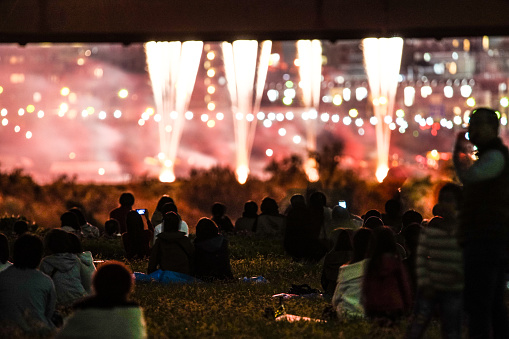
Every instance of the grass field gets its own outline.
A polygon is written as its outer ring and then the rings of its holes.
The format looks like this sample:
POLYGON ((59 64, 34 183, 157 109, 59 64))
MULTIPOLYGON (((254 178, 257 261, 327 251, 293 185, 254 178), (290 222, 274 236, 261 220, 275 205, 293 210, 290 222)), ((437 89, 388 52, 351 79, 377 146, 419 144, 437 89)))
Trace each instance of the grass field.
MULTIPOLYGON (((321 264, 313 265, 293 262, 284 252, 280 244, 275 239, 263 239, 232 236, 230 242, 232 268, 236 281, 227 283, 202 283, 182 285, 161 285, 157 283, 137 284, 133 298, 144 308, 149 338, 214 337, 233 338, 402 338, 406 325, 404 321, 400 327, 389 331, 372 327, 368 322, 360 320, 338 321, 329 321, 325 323, 305 322, 277 322, 272 318, 264 316, 265 308, 278 308, 279 301, 271 296, 278 293, 288 292, 292 284, 307 284, 316 289, 321 289, 320 282, 321 264), (251 283, 241 282, 239 278, 262 275, 269 283, 251 283)), ((301 298, 284 301, 286 313, 313 318, 321 318, 323 309, 331 302, 324 298, 307 299, 301 298)), ((123 251, 119 243, 114 241, 85 241, 84 246, 92 251, 97 259, 123 259, 123 251)), ((127 262, 133 271, 146 272, 147 260, 127 262)), ((435 323, 428 332, 428 338, 439 338, 439 331, 435 323)))

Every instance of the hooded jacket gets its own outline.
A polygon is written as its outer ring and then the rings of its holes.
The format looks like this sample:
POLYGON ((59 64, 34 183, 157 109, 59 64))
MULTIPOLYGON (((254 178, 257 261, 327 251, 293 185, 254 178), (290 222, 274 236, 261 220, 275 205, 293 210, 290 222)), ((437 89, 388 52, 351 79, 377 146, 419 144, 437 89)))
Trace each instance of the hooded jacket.
POLYGON ((362 282, 364 275, 366 265, 369 259, 365 259, 355 263, 344 265, 340 267, 337 279, 337 283, 332 300, 332 303, 339 315, 357 316, 361 318, 364 314, 364 310, 361 301, 362 282))
POLYGON ((230 264, 228 244, 228 240, 221 235, 220 235, 207 239, 201 241, 197 238, 194 243, 195 249, 195 274, 197 278, 207 281, 218 279, 222 280, 227 279, 232 279, 233 277, 230 264))
POLYGON ((59 253, 47 256, 42 259, 39 270, 51 277, 55 286, 57 297, 57 304, 64 305, 70 305, 87 294, 85 287, 87 278, 83 274, 81 267, 81 261, 75 254, 69 253, 59 253))
POLYGON ((159 269, 164 270, 178 272, 190 275, 193 275, 194 253, 194 248, 189 238, 185 236, 185 233, 179 231, 175 232, 164 232, 158 235, 155 243, 152 249, 149 261, 147 272, 149 274, 159 269))
POLYGON ((81 264, 81 269, 82 283, 87 293, 91 294, 92 280, 92 276, 96 269, 95 265, 94 265, 92 253, 90 251, 86 251, 78 254, 77 255, 80 260, 81 264))

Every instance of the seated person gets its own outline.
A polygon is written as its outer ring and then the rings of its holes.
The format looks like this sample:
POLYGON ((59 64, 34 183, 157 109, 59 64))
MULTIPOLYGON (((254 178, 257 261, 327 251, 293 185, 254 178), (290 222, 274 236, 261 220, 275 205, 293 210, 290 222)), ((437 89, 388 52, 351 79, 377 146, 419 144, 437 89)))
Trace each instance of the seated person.
POLYGON ((30 337, 48 334, 55 328, 51 320, 55 310, 56 298, 55 287, 50 277, 37 270, 43 254, 43 243, 37 236, 30 234, 24 234, 18 238, 14 244, 13 259, 13 265, 0 273, 0 324, 0 337, 8 336, 9 328, 20 329, 30 337))
POLYGON ((8 261, 9 257, 9 245, 7 237, 2 233, 0 233, 0 272, 1 272, 6 269, 10 266, 12 265, 12 263, 8 261))
POLYGON ((136 338, 146 338, 147 336, 142 309, 136 303, 129 301, 129 296, 134 288, 134 283, 132 272, 122 263, 114 261, 109 261, 99 267, 93 279, 94 294, 77 303, 74 307, 75 313, 66 320, 61 331, 57 334, 57 338, 136 338))
POLYGON ((84 215, 82 211, 80 209, 76 208, 71 208, 73 209, 68 210, 73 213, 77 216, 83 237, 88 238, 98 238, 100 235, 99 229, 96 227, 92 225, 86 220, 84 215))
POLYGON ((286 218, 279 213, 279 208, 277 203, 273 198, 267 197, 263 199, 260 207, 261 213, 258 217, 254 228, 257 235, 263 235, 274 236, 282 238, 284 234, 286 226, 286 218))
POLYGON ((147 272, 149 274, 159 269, 183 273, 189 275, 193 275, 194 257, 194 247, 188 237, 186 237, 184 232, 178 231, 180 223, 180 217, 174 212, 169 212, 164 215, 164 227, 163 232, 158 235, 155 243, 151 251, 147 272))
POLYGON ((255 224, 257 220, 258 205, 253 201, 249 201, 245 203, 243 212, 242 217, 236 220, 235 225, 235 233, 253 233, 255 224))
POLYGON ((115 219, 110 219, 105 222, 105 233, 103 234, 103 238, 108 239, 112 239, 116 238, 119 234, 120 226, 117 220, 115 219))
POLYGON ((109 218, 115 219, 119 222, 120 230, 119 229, 121 235, 127 231, 126 221, 127 213, 132 210, 132 206, 134 205, 135 199, 133 194, 129 192, 125 192, 120 195, 119 202, 120 206, 110 211, 109 218))
POLYGON ((80 259, 74 254, 70 253, 70 244, 68 234, 69 233, 61 229, 52 229, 45 235, 45 250, 50 254, 43 258, 39 267, 40 271, 48 275, 53 280, 57 295, 57 304, 63 306, 69 306, 79 299, 87 295, 87 292, 84 286, 89 278, 85 277, 82 272, 80 259))
POLYGON ((364 309, 361 302, 362 282, 364 277, 366 265, 368 264, 367 253, 372 237, 372 229, 362 227, 355 232, 353 238, 353 256, 350 262, 340 267, 338 272, 337 283, 332 299, 332 303, 339 317, 347 316, 354 317, 364 317, 364 309))
POLYGON ((85 289, 87 293, 91 293, 92 281, 92 276, 96 270, 96 269, 91 251, 83 251, 82 245, 80 239, 75 235, 71 233, 68 233, 70 244, 69 252, 75 254, 79 259, 81 263, 81 270, 82 282, 85 289))
POLYGON ((17 238, 18 237, 27 232, 28 232, 29 225, 28 225, 27 221, 23 220, 20 220, 16 221, 13 227, 14 234, 17 238))
MULTIPOLYGON (((173 212, 177 214, 178 214, 178 210, 176 205, 172 202, 167 202, 169 203, 164 204, 161 209, 161 213, 165 214, 169 212, 173 212)), ((153 241, 152 243, 154 244, 158 235, 163 231, 164 225, 164 218, 159 224, 155 226, 154 231, 153 241)), ((181 232, 184 232, 187 237, 189 233, 189 231, 188 226, 186 222, 182 220, 181 220, 179 225, 179 229, 177 229, 181 232)))
POLYGON ((224 236, 219 234, 217 225, 211 220, 207 218, 201 218, 196 227, 196 237, 194 241, 195 253, 195 276, 200 279, 205 281, 233 279, 230 262, 228 245, 228 241, 224 236))
POLYGON ((171 197, 167 195, 163 195, 159 200, 153 214, 151 218, 151 222, 153 225, 157 225, 161 224, 163 220, 163 216, 165 212, 163 214, 163 206, 167 203, 174 203, 174 201, 171 197))
POLYGON ((141 259, 150 255, 150 242, 153 235, 152 231, 144 228, 144 223, 141 215, 135 210, 127 212, 126 221, 127 232, 122 234, 122 239, 127 258, 130 259, 137 258, 141 259))
POLYGON ((230 218, 226 214, 227 209, 225 205, 221 203, 217 202, 213 204, 211 209, 212 217, 211 219, 215 222, 219 229, 219 232, 223 234, 230 233, 234 231, 234 227, 232 223, 230 218))
POLYGON ((336 286, 339 268, 350 261, 353 253, 350 232, 350 230, 342 229, 338 231, 338 236, 334 248, 325 256, 322 271, 321 280, 321 284, 326 294, 332 296, 336 286))
POLYGON ((67 232, 70 232, 75 234, 81 239, 83 236, 79 222, 78 217, 73 213, 68 211, 64 213, 63 213, 60 218, 61 222, 61 229, 67 232))

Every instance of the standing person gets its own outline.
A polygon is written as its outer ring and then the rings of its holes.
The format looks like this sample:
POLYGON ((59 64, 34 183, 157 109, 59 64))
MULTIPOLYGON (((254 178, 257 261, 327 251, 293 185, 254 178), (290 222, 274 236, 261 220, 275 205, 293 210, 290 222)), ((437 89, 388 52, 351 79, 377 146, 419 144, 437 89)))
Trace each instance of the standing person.
POLYGON ((411 289, 408 276, 405 268, 401 261, 392 229, 386 226, 382 226, 373 230, 373 238, 370 247, 370 260, 367 265, 362 287, 362 302, 366 316, 377 324, 386 327, 392 327, 410 310, 411 304, 411 289))
POLYGON ((504 301, 505 287, 505 274, 508 263, 508 246, 509 204, 509 151, 498 136, 499 128, 499 112, 486 108, 474 109, 470 117, 468 132, 469 142, 465 137, 465 133, 460 133, 456 141, 453 159, 457 174, 464 187, 463 203, 460 213, 459 238, 463 251, 465 282, 464 293, 470 338, 509 338, 509 330, 507 308, 504 301), (472 143, 477 149, 477 159, 473 163, 468 153, 472 143))
POLYGON ((139 339, 147 337, 145 322, 142 309, 135 303, 128 299, 134 288, 134 281, 131 270, 122 263, 115 261, 109 261, 100 266, 94 276, 93 280, 94 294, 77 303, 74 307, 75 312, 65 323, 61 331, 57 334, 57 338, 78 338, 103 339, 112 338, 139 339))
POLYGON ((132 210, 132 206, 134 205, 135 199, 133 193, 125 192, 120 195, 119 202, 120 206, 114 209, 110 212, 109 217, 115 219, 119 222, 120 230, 120 234, 126 233, 127 229, 126 221, 127 213, 132 210))
POLYGON ((453 339, 460 339, 462 335, 462 296, 464 280, 461 250, 458 244, 456 234, 456 225, 452 219, 437 216, 431 219, 427 227, 422 230, 417 251, 417 278, 418 290, 414 318, 407 332, 407 338, 412 339, 422 338, 437 306, 439 307, 442 331, 442 338, 453 339))
POLYGON ((223 235, 219 234, 217 225, 210 218, 201 218, 198 222, 196 228, 196 237, 194 241, 195 253, 195 276, 199 279, 206 281, 233 279, 230 262, 229 254, 228 241, 223 235))
POLYGON ((51 320, 55 311, 56 297, 55 287, 50 277, 37 270, 43 254, 43 243, 37 236, 30 234, 24 234, 15 241, 13 253, 13 265, 0 273, 0 324, 0 337, 8 337, 7 333, 9 324, 15 327, 19 327, 30 336, 35 336, 47 334, 55 328, 51 320))

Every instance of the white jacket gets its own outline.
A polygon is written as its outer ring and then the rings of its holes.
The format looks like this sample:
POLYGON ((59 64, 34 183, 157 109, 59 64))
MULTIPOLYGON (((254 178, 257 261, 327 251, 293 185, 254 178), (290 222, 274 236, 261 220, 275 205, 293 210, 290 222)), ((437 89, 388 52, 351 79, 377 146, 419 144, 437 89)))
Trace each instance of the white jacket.
POLYGON ((363 317, 364 315, 364 310, 361 303, 362 283, 366 266, 368 262, 368 258, 352 264, 341 266, 339 270, 336 288, 333 297, 332 302, 339 316, 345 315, 363 317))

